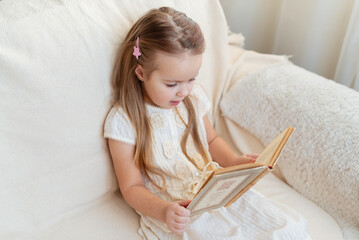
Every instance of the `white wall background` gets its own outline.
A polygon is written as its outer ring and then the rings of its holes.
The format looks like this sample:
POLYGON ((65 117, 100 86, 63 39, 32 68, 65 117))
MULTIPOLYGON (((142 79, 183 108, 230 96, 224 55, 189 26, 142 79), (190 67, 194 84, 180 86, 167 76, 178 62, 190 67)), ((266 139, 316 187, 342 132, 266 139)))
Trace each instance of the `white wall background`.
POLYGON ((277 54, 292 55, 291 61, 298 65, 323 76, 337 81, 359 90, 359 45, 359 0, 220 0, 227 18, 228 24, 233 32, 242 33, 245 37, 245 48, 259 52, 277 54), (343 67, 348 66, 348 61, 350 66, 343 70, 343 67))

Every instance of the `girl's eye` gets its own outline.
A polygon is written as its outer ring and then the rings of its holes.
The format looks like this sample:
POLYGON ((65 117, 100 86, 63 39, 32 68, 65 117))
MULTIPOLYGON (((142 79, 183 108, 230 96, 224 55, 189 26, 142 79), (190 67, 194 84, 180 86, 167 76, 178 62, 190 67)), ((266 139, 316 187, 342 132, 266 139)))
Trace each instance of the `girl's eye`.
MULTIPOLYGON (((176 86, 179 84, 177 83, 167 83, 166 86, 171 88, 176 86)), ((196 80, 195 78, 188 80, 188 83, 192 82, 196 80)))

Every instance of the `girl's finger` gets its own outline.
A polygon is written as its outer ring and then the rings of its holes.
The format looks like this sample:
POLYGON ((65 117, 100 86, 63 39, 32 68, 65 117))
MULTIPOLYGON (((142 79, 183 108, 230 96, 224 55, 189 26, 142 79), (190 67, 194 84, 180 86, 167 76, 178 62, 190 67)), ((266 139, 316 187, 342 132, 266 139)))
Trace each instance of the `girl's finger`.
POLYGON ((259 155, 260 154, 245 154, 247 157, 254 158, 256 159, 259 155))
POLYGON ((189 224, 191 220, 190 219, 189 217, 177 216, 176 215, 173 219, 174 222, 177 223, 185 224, 189 224))

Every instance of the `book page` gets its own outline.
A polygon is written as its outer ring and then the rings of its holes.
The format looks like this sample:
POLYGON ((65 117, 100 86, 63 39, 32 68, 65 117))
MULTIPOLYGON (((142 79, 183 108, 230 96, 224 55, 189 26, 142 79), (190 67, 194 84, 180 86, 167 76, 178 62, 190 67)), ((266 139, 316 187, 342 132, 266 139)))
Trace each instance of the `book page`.
POLYGON ((257 159, 256 162, 267 166, 272 167, 279 154, 287 141, 293 130, 293 128, 289 127, 275 138, 264 150, 257 159))
POLYGON ((207 208, 221 204, 240 184, 250 175, 248 173, 247 175, 237 176, 230 178, 226 179, 222 179, 215 182, 211 188, 211 190, 207 192, 207 194, 203 197, 201 202, 196 206, 196 209, 200 210, 201 209, 207 208))
POLYGON ((274 154, 274 152, 276 148, 280 142, 278 142, 282 139, 275 139, 276 141, 271 142, 264 150, 257 159, 256 162, 264 165, 268 165, 272 158, 274 154))
POLYGON ((221 174, 214 174, 213 176, 198 193, 187 207, 191 212, 191 216, 193 216, 209 210, 216 209, 224 206, 248 185, 254 179, 261 173, 268 168, 264 166, 258 166, 253 168, 247 169, 242 169, 235 171, 226 172, 221 174))

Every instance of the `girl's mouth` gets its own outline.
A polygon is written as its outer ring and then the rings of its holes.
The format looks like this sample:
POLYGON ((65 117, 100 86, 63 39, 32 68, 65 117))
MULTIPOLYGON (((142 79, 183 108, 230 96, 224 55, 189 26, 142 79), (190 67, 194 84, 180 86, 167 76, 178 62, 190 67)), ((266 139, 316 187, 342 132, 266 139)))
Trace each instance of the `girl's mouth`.
POLYGON ((170 101, 170 103, 172 106, 176 106, 181 102, 179 101, 170 101))

